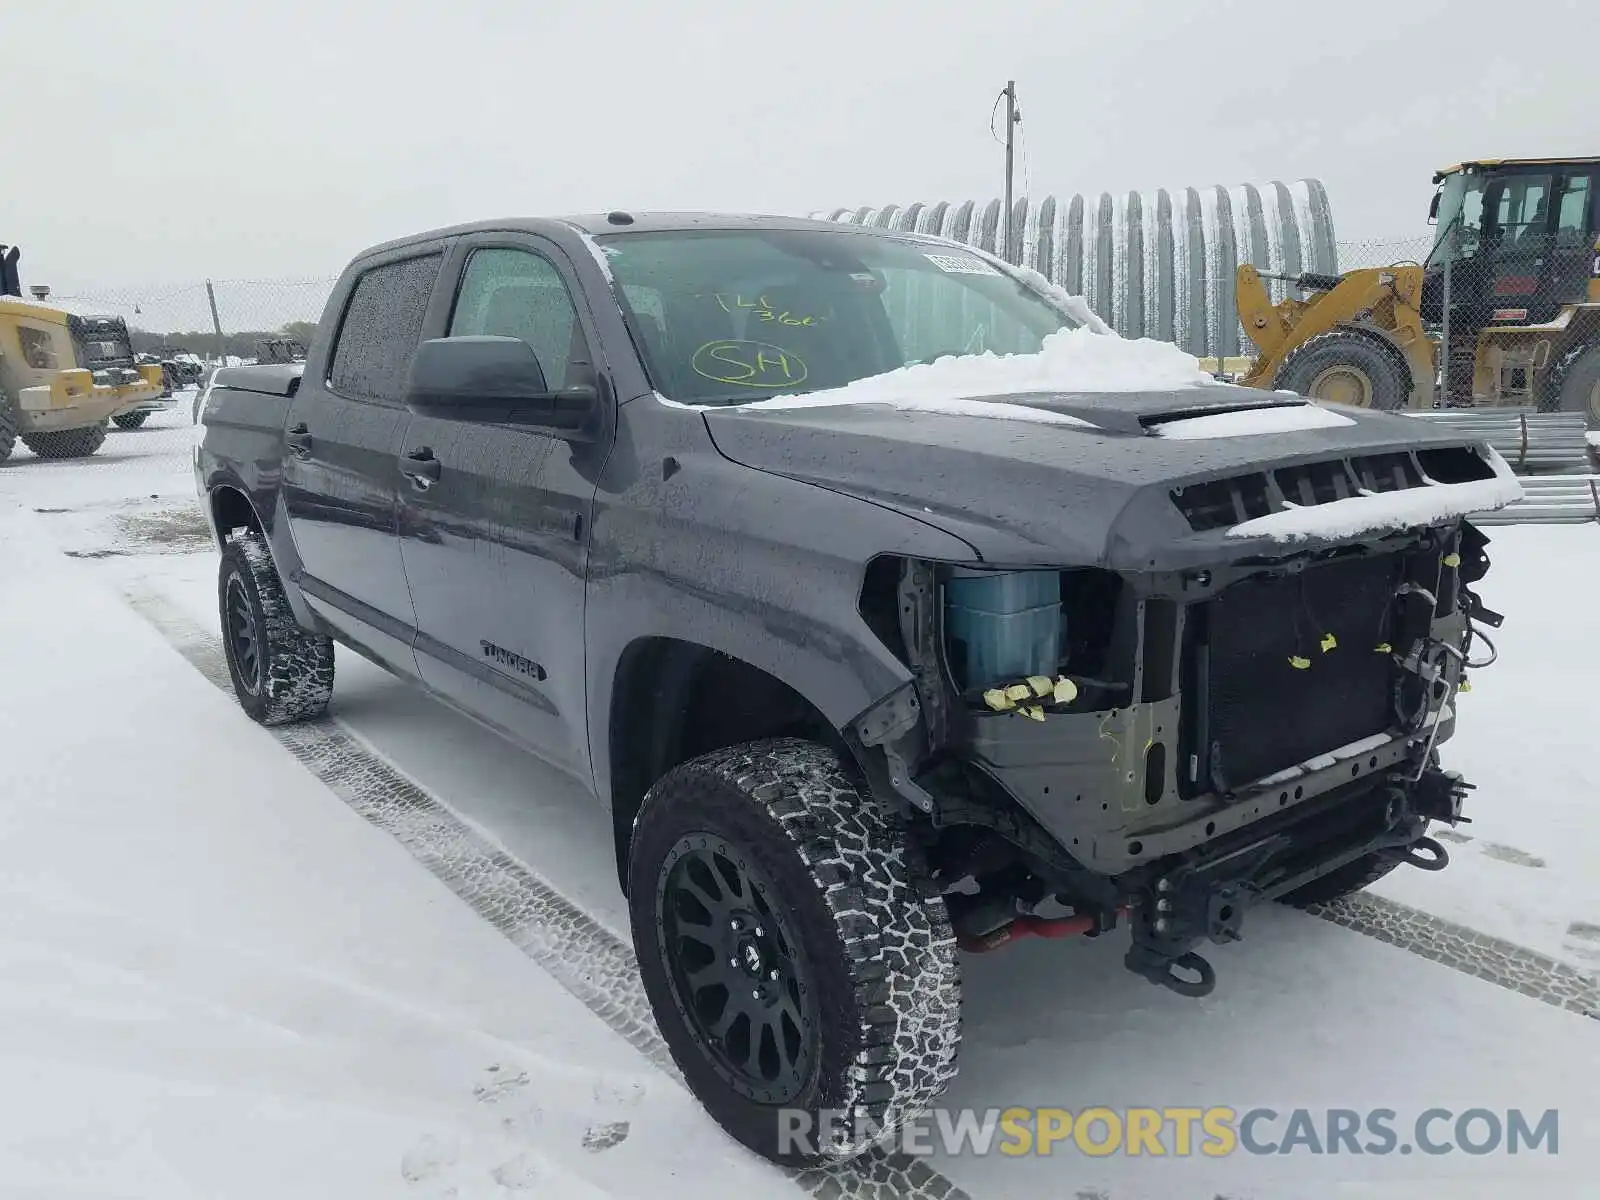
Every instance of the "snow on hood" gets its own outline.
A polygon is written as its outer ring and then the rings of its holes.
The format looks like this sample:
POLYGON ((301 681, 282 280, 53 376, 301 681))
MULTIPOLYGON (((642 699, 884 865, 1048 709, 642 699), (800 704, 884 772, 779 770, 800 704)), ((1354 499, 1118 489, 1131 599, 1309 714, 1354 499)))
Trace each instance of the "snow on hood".
POLYGON ((1155 426, 1155 432, 1161 437, 1184 440, 1259 435, 1354 425, 1353 418, 1327 408, 1297 400, 1280 406, 1230 411, 1168 421, 1155 426))
POLYGON ((1494 478, 1444 485, 1429 480, 1425 486, 1383 493, 1364 492, 1360 495, 1316 505, 1305 506, 1287 505, 1284 510, 1245 521, 1228 529, 1228 538, 1267 537, 1282 541, 1297 541, 1312 538, 1338 539, 1363 535, 1380 530, 1419 527, 1499 509, 1522 499, 1525 491, 1501 455, 1490 447, 1485 447, 1494 478))
POLYGON ((835 388, 716 407, 758 412, 863 405, 882 405, 902 410, 1092 427, 1093 423, 1078 417, 1004 401, 1006 396, 1048 393, 1137 393, 1219 385, 1199 368, 1196 359, 1172 345, 1147 339, 1131 340, 1085 328, 1061 330, 1046 337, 1037 354, 951 356, 886 372, 835 388))

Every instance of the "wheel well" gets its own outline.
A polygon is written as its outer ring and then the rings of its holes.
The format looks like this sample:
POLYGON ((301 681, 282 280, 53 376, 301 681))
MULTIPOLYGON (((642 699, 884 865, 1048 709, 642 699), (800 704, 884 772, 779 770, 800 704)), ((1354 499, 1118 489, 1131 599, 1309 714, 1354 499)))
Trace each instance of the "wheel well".
POLYGON ((229 485, 221 485, 212 490, 210 500, 214 528, 220 545, 232 529, 244 527, 264 534, 263 526, 253 506, 243 492, 229 485))
POLYGON ((848 756, 843 739, 818 709, 786 683, 747 662, 696 644, 672 638, 643 638, 631 644, 619 661, 613 688, 609 730, 612 811, 619 878, 626 890, 626 867, 634 820, 650 786, 674 766, 719 748, 771 737, 797 736, 831 745, 848 756))

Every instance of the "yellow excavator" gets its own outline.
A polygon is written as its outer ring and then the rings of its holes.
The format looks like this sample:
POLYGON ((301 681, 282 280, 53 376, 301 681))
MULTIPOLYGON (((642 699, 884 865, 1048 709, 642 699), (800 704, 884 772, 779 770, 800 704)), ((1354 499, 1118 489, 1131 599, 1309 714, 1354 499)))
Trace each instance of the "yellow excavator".
POLYGON ((124 428, 134 428, 151 407, 160 407, 165 388, 160 365, 141 366, 136 362, 125 320, 121 317, 72 314, 43 302, 48 289, 34 288, 35 298, 23 298, 18 272, 19 250, 0 244, 0 464, 8 460, 18 438, 39 458, 76 458, 94 454, 106 440, 108 417, 124 428))
POLYGON ((1600 201, 1600 157, 1465 161, 1437 172, 1430 220, 1438 229, 1428 261, 1354 270, 1341 274, 1273 275, 1244 264, 1236 273, 1236 302, 1241 324, 1260 352, 1239 382, 1255 387, 1291 390, 1330 402, 1385 409, 1514 405, 1549 412, 1584 412, 1591 430, 1600 428, 1600 201), (1308 296, 1272 302, 1265 280, 1280 279, 1308 296))

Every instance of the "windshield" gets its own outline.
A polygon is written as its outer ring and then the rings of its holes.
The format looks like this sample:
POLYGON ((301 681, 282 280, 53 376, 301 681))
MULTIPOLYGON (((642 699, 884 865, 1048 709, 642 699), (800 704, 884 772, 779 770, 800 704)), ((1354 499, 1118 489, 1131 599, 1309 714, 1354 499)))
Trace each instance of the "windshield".
POLYGON ((1045 336, 1075 323, 1044 298, 968 250, 884 234, 855 231, 757 229, 619 233, 598 238, 658 392, 682 403, 729 404, 831 388, 944 355, 1038 353, 1045 336))
POLYGON ((1462 259, 1475 256, 1482 237, 1484 175, 1458 172, 1446 178, 1441 187, 1435 243, 1428 260, 1429 265, 1443 263, 1447 257, 1462 259), (1454 255, 1450 254, 1448 247, 1452 231, 1454 235, 1454 255))

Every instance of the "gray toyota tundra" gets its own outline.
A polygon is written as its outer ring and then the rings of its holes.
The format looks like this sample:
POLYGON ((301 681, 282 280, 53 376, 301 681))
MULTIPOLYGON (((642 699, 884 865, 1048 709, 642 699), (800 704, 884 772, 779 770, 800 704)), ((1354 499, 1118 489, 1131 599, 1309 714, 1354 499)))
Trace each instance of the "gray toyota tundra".
POLYGON ((1428 823, 1458 821, 1468 784, 1439 765, 1478 626, 1500 623, 1474 591, 1488 567, 1484 537, 1465 516, 1512 500, 1519 490, 1493 449, 1401 414, 1329 408, 1204 380, 1147 387, 1008 383, 1103 332, 1037 276, 940 239, 795 219, 613 214, 475 224, 408 237, 358 255, 334 289, 305 363, 221 370, 209 391, 194 469, 220 546, 219 607, 227 658, 242 707, 264 725, 318 718, 330 703, 337 643, 419 685, 587 785, 610 814, 642 980, 661 1031, 693 1092, 735 1138, 772 1159, 797 1166, 857 1156, 932 1104, 955 1076, 961 1017, 960 951, 988 952, 1024 936, 1124 936, 1131 971, 1185 996, 1209 993, 1216 975, 1197 947, 1237 939, 1252 904, 1326 901, 1363 887, 1403 862, 1435 871, 1447 860, 1428 823))

